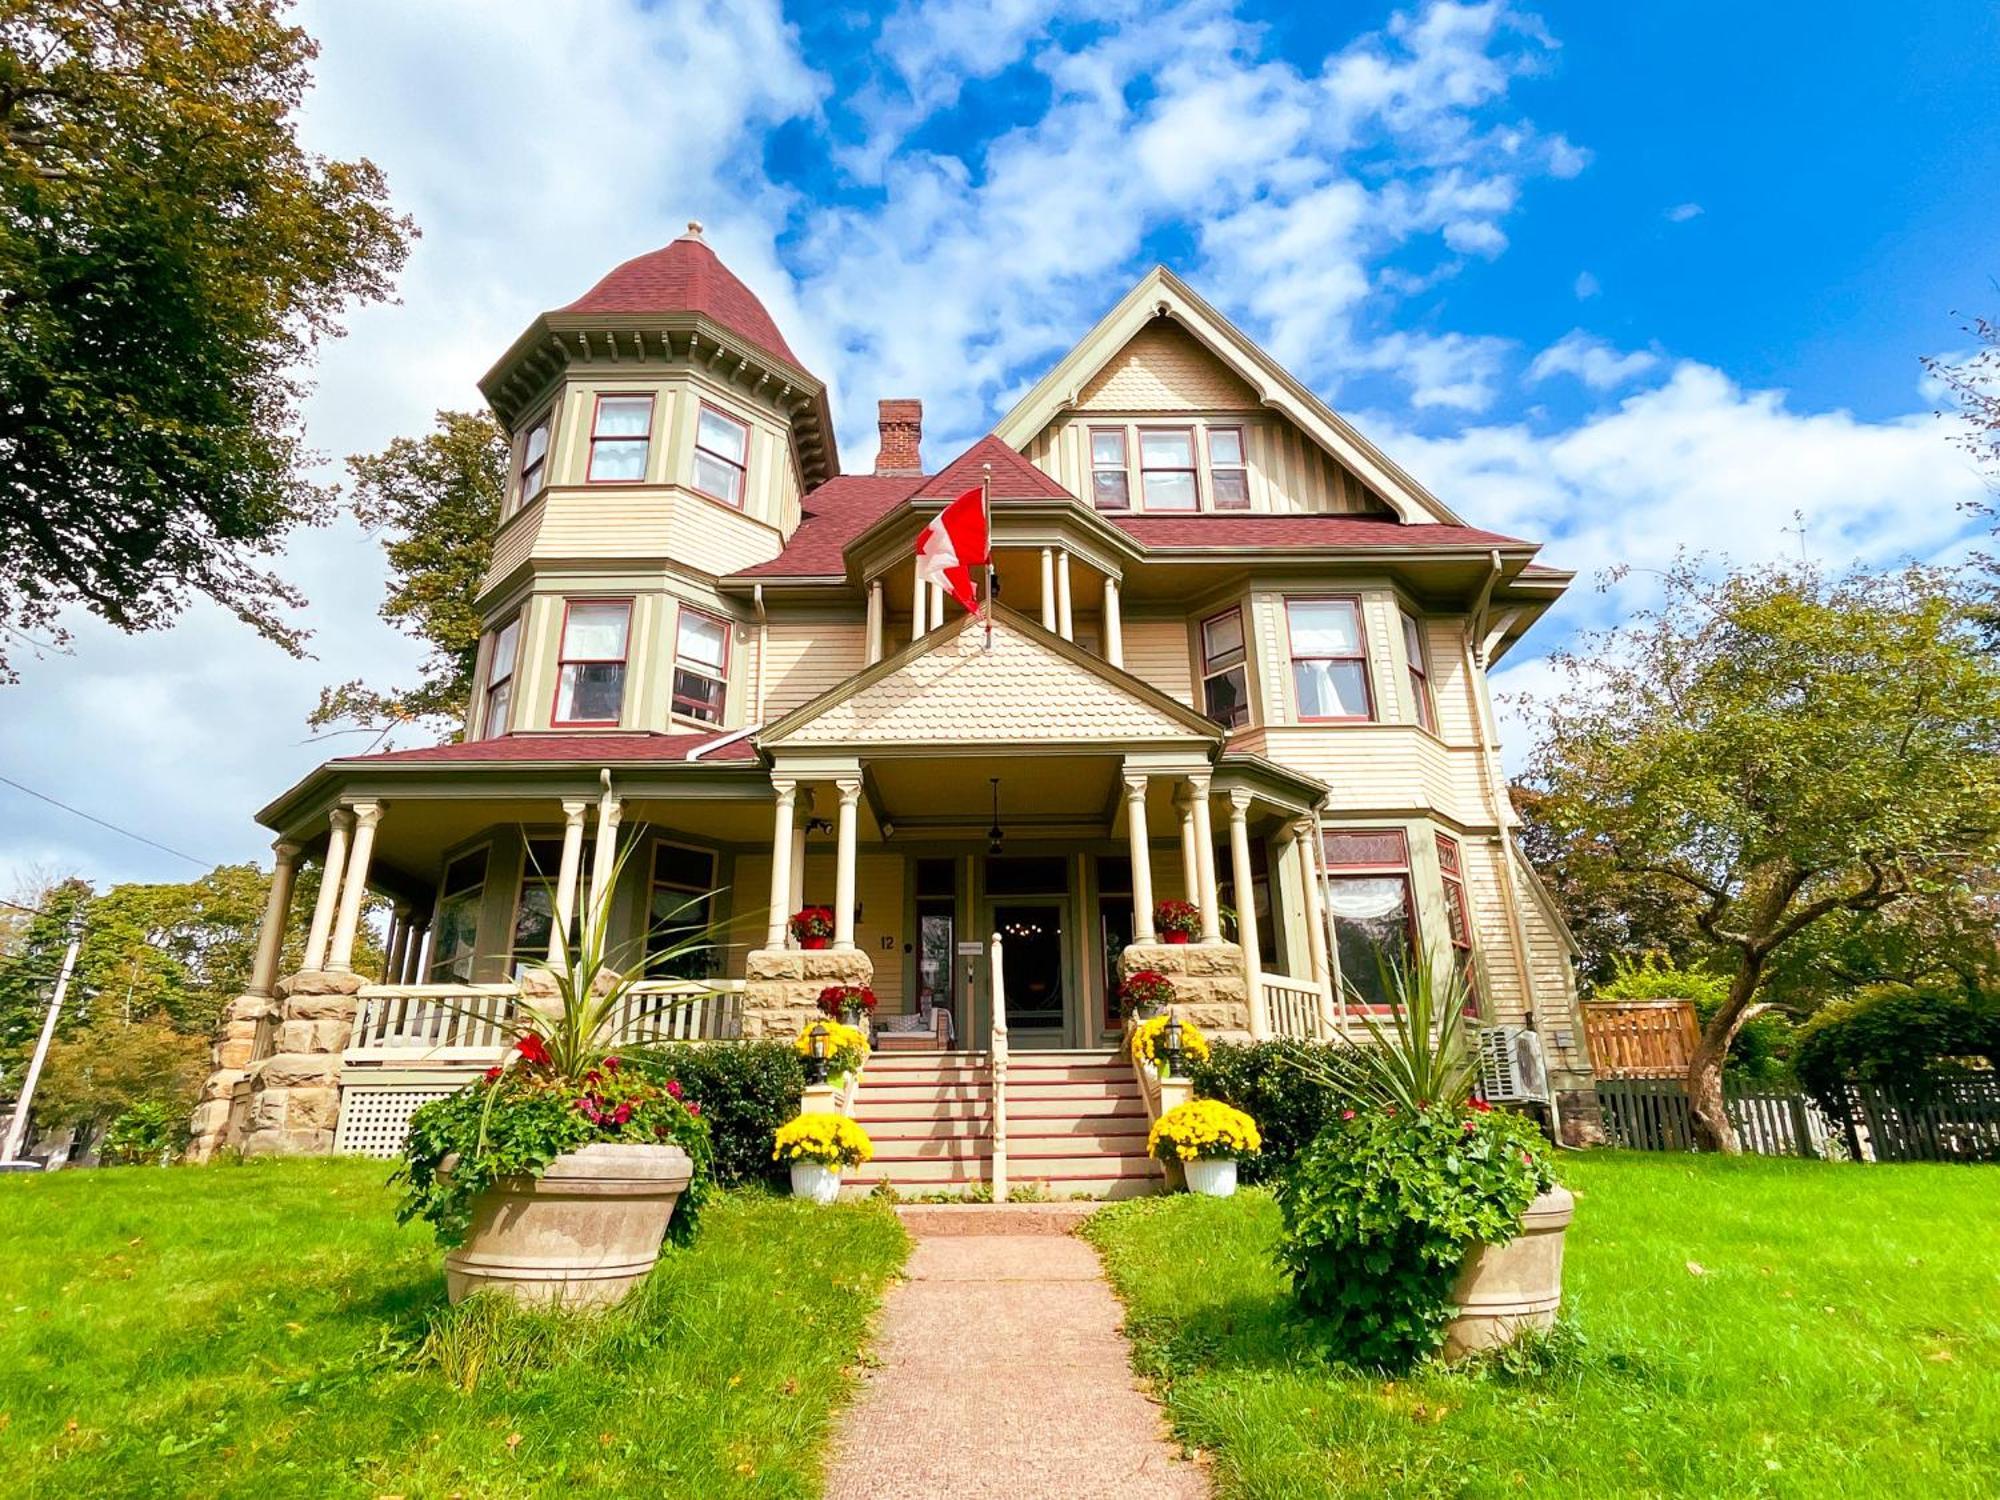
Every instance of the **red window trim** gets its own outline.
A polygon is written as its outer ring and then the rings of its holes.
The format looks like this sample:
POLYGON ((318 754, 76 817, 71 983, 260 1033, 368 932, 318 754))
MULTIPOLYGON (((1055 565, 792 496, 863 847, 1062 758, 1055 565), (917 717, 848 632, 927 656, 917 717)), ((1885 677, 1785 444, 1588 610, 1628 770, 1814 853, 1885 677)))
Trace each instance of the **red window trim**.
POLYGON ((650 466, 650 449, 657 406, 656 393, 641 391, 606 391, 595 393, 592 419, 588 442, 586 483, 602 485, 642 485, 648 482, 644 474, 635 479, 598 478, 594 472, 598 442, 627 443, 643 443, 646 447, 646 466, 650 466), (647 428, 644 436, 600 438, 597 430, 603 402, 608 399, 621 400, 645 399, 648 404, 647 428))
MULTIPOLYGON (((1424 632, 1424 617, 1399 604, 1399 630, 1403 621, 1408 621, 1414 630, 1417 655, 1406 663, 1416 703, 1416 722, 1418 727, 1435 736, 1438 732, 1436 702, 1428 661, 1428 645, 1424 632)), ((1409 631, 1404 631, 1406 656, 1409 650, 1409 631)))
POLYGON ((1222 726, 1229 730, 1249 727, 1252 721, 1249 688, 1248 664, 1250 640, 1248 624, 1242 605, 1238 604, 1217 611, 1199 620, 1197 626, 1203 696, 1202 712, 1206 713, 1206 686, 1210 679, 1231 671, 1242 670, 1244 683, 1243 719, 1241 723, 1222 726), (1217 668, 1211 666, 1206 625, 1231 614, 1237 615, 1242 644, 1238 649, 1241 657, 1238 662, 1217 668))
POLYGON ((608 658, 567 658, 564 654, 568 622, 572 608, 577 605, 619 604, 626 609, 626 630, 625 655, 615 660, 629 669, 631 649, 631 631, 634 599, 629 596, 565 598, 563 618, 557 641, 558 651, 551 704, 550 721, 552 727, 571 728, 616 728, 622 723, 622 717, 606 720, 565 720, 558 717, 564 668, 571 664, 601 664, 615 659, 608 658))
POLYGON ((550 486, 549 472, 555 456, 557 416, 561 401, 552 398, 536 417, 522 427, 519 449, 514 456, 513 503, 507 515, 517 513, 543 494, 550 486), (527 438, 545 421, 548 427, 548 442, 543 456, 541 482, 532 493, 527 490, 524 465, 527 448, 527 438))
MULTIPOLYGON (((492 642, 491 653, 497 653, 498 640, 511 625, 515 630, 514 661, 507 676, 501 680, 511 685, 520 672, 524 616, 522 611, 519 610, 495 627, 490 636, 492 642)), ((480 703, 479 740, 497 737, 491 728, 491 703, 496 684, 492 676, 493 656, 489 654, 486 665, 487 675, 480 703)), ((511 721, 514 698, 510 690, 509 703, 511 721)))
MULTIPOLYGON (((1293 645, 1291 608, 1294 603, 1348 603, 1354 607, 1357 627, 1358 651, 1356 656, 1306 656, 1305 660, 1359 661, 1362 667, 1362 681, 1368 710, 1362 715, 1296 715, 1298 723, 1378 723, 1369 658, 1368 630, 1362 596, 1347 594, 1285 595, 1287 663, 1295 665, 1300 659, 1293 645)), ((1296 677, 1293 678, 1293 692, 1296 699, 1296 677)))
POLYGON ((753 431, 751 424, 709 401, 703 400, 698 403, 694 447, 696 454, 705 454, 736 469, 739 481, 739 496, 734 500, 701 488, 694 476, 700 472, 697 465, 690 477, 690 487, 697 494, 739 510, 747 509, 747 469, 753 431), (741 428, 744 435, 744 458, 740 463, 701 444, 699 416, 701 411, 708 411, 741 428))
POLYGON ((1134 507, 1131 458, 1132 443, 1129 431, 1125 425, 1089 425, 1087 429, 1087 444, 1090 461, 1091 481, 1090 504, 1099 511, 1130 512, 1134 507), (1125 482, 1125 495, 1122 505, 1106 506, 1099 503, 1096 491, 1096 475, 1101 472, 1115 472, 1121 475, 1125 482), (1119 441, 1122 462, 1115 468, 1097 463, 1095 451, 1095 436, 1100 433, 1115 435, 1119 441))
POLYGON ((1247 511, 1253 508, 1248 483, 1248 465, 1247 432, 1242 424, 1225 423, 1203 427, 1203 457, 1209 466, 1211 510, 1247 511), (1242 474, 1244 494, 1241 505, 1223 506, 1220 502, 1220 491, 1213 481, 1218 469, 1224 472, 1234 472, 1242 474), (1212 439, 1217 432, 1235 432, 1240 456, 1237 463, 1216 465, 1213 458, 1212 439))
POLYGON ((722 715, 714 722, 680 712, 675 703, 671 674, 668 683, 669 708, 671 716, 708 729, 719 728, 728 712, 729 672, 733 656, 733 625, 729 619, 682 603, 677 612, 672 666, 674 671, 680 670, 679 639, 683 617, 691 614, 713 622, 722 627, 723 657, 719 675, 723 690, 722 715))
POLYGON ((1203 446, 1197 439, 1196 425, 1158 424, 1143 424, 1137 428, 1138 501, 1148 510, 1152 509, 1146 495, 1146 476, 1149 472, 1172 473, 1188 473, 1192 479, 1194 505, 1187 509, 1162 509, 1159 514, 1193 514, 1205 511, 1201 473, 1203 446), (1147 433, 1168 433, 1173 432, 1186 433, 1190 462, 1190 468, 1162 467, 1149 470, 1145 461, 1144 438, 1147 433))

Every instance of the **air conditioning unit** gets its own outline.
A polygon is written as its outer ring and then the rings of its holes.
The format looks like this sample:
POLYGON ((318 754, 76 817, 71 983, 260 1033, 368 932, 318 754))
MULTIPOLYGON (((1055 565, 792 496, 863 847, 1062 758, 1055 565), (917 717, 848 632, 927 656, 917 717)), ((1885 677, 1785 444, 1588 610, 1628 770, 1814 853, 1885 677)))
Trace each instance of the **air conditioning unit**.
POLYGON ((1548 1075, 1539 1036, 1526 1027, 1507 1025, 1481 1028, 1478 1040, 1481 1088, 1486 1101, 1498 1104, 1532 1103, 1546 1105, 1549 1101, 1548 1075))

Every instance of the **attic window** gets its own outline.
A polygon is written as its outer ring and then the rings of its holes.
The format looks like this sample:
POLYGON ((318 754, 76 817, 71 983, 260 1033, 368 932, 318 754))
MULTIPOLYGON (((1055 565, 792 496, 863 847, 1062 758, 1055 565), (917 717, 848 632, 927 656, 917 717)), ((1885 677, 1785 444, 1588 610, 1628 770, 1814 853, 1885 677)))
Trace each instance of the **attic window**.
POLYGON ((1130 497, 1126 434, 1123 428, 1093 428, 1090 432, 1092 471, 1092 495, 1095 506, 1101 510, 1125 510, 1130 508, 1130 497))
POLYGON ((1148 511, 1192 511, 1199 509, 1193 432, 1189 429, 1143 429, 1140 433, 1141 494, 1148 511))
POLYGON ((704 404, 700 411, 697 425, 694 488, 711 497, 741 509, 744 500, 749 430, 748 425, 704 404))
POLYGON ((1217 510, 1247 510, 1251 506, 1244 459, 1244 434, 1240 427, 1216 427, 1208 429, 1207 440, 1213 508, 1217 510))

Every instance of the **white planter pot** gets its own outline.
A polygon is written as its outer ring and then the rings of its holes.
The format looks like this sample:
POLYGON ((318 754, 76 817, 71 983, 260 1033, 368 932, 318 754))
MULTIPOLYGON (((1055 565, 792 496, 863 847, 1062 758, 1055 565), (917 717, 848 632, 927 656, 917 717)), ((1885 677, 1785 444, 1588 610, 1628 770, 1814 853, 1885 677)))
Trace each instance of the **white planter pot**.
POLYGON ((841 1182, 841 1168, 808 1161, 795 1161, 790 1166, 793 1197, 819 1204, 830 1204, 836 1202, 841 1182))
POLYGON ((1237 1185, 1237 1160, 1233 1158, 1209 1158, 1182 1161, 1182 1166, 1189 1192, 1201 1195, 1219 1197, 1232 1197, 1237 1185))

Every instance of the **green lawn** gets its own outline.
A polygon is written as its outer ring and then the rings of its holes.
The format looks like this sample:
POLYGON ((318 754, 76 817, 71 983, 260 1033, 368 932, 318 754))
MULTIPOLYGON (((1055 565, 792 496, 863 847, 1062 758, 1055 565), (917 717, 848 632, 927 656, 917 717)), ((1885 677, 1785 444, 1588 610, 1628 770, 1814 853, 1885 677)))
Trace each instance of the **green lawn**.
POLYGON ((1580 1201, 1568 1242, 1565 1319, 1576 1337, 1552 1343, 1537 1371, 1460 1373, 1431 1368, 1397 1381, 1340 1371, 1320 1357, 1270 1260, 1279 1217, 1268 1195, 1144 1200, 1100 1214, 1089 1228, 1125 1301, 1141 1370, 1158 1382, 1183 1441, 1213 1453, 1218 1494, 1288 1500, 1337 1495, 1993 1496, 2000 1479, 2000 1171, 1977 1167, 1844 1165, 1598 1153, 1561 1163, 1580 1201))
POLYGON ((444 1316, 440 1257, 427 1227, 398 1228, 384 1164, 350 1160, 80 1172, 0 1180, 0 1491, 8 1496, 522 1496, 564 1493, 694 1497, 815 1495, 830 1414, 846 1396, 871 1315, 907 1244, 892 1212, 870 1205, 817 1209, 773 1197, 728 1195, 711 1204, 695 1247, 669 1254, 633 1306, 554 1339, 564 1358, 521 1358, 549 1345, 549 1320, 507 1319, 498 1331, 444 1316))

